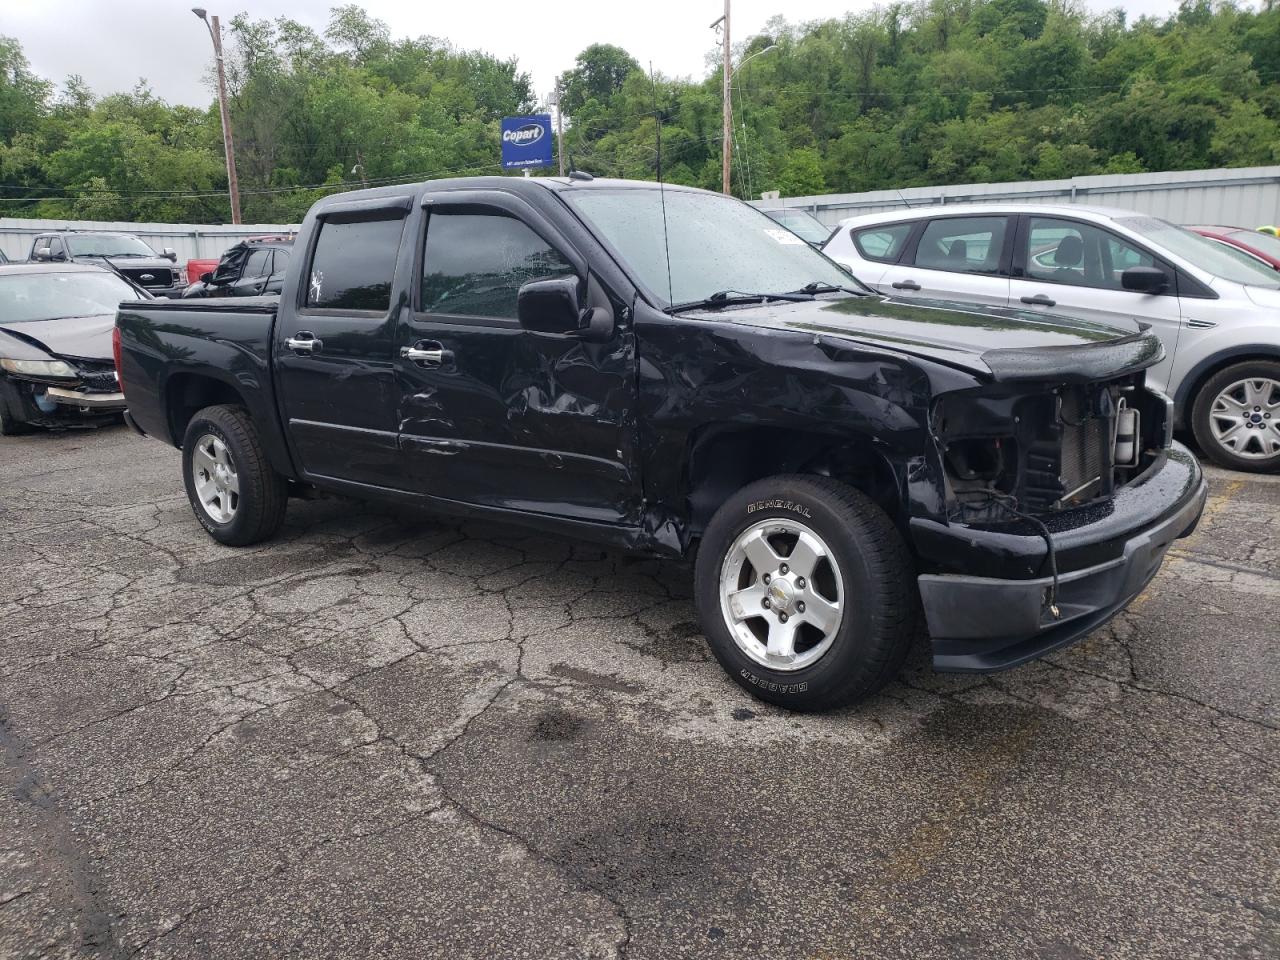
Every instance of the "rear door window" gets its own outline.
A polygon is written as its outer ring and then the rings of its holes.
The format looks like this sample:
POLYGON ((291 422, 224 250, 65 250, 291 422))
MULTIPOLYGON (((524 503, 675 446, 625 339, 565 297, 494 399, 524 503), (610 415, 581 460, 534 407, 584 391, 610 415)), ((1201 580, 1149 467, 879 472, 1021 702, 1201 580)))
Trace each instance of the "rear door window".
POLYGON ((1003 216, 951 217, 932 220, 926 225, 918 243, 914 262, 919 267, 962 273, 998 275, 1000 259, 1008 227, 1008 218, 1003 216))
POLYGON ((887 262, 896 262, 915 224, 909 222, 905 223, 854 229, 851 233, 852 239, 860 255, 866 259, 887 262))
POLYGON ((249 256, 242 274, 244 278, 255 278, 270 275, 271 250, 268 248, 255 250, 249 256))
POLYGON ((404 221, 403 215, 397 212, 394 216, 371 219, 326 219, 322 221, 309 269, 305 306, 310 309, 324 309, 385 312, 390 308, 391 291, 404 221))

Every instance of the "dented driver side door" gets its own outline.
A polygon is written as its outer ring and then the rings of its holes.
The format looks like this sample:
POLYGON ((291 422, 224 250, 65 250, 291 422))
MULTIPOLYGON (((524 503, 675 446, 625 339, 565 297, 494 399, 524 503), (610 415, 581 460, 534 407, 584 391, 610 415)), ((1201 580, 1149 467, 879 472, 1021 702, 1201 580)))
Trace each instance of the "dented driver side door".
POLYGON ((634 524, 639 518, 640 484, 636 470, 635 349, 630 324, 619 322, 610 341, 590 344, 576 337, 527 331, 517 322, 516 301, 518 288, 529 280, 573 274, 586 281, 587 265, 553 224, 518 197, 495 191, 468 191, 428 202, 419 249, 414 308, 400 330, 398 358, 401 387, 400 446, 417 490, 432 497, 598 522, 634 524))

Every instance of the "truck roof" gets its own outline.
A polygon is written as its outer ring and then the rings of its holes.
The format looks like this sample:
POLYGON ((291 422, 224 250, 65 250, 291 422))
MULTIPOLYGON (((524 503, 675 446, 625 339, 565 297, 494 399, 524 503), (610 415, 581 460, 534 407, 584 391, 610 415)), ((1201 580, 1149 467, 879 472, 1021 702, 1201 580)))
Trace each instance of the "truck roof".
MULTIPOLYGON (((465 189, 501 189, 518 195, 547 190, 558 193, 572 191, 610 189, 658 190, 660 185, 655 181, 608 178, 542 177, 478 176, 442 179, 364 189, 334 194, 322 198, 315 203, 313 210, 319 212, 336 205, 362 200, 390 197, 419 196, 429 193, 440 193, 465 189)), ((682 192, 713 193, 699 188, 666 183, 661 185, 663 189, 682 192)))

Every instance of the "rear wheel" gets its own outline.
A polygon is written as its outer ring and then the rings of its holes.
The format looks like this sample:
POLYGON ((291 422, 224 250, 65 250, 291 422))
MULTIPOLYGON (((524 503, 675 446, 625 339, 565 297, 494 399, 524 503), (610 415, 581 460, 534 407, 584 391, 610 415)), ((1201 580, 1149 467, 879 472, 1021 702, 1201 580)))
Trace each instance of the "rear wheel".
POLYGON ((903 541, 888 517, 869 497, 846 485, 823 477, 781 476, 758 481, 730 498, 711 520, 699 548, 696 572, 696 597, 703 630, 717 659, 740 685, 760 699, 796 710, 822 710, 851 703, 875 693, 899 671, 912 639, 917 608, 912 562, 903 541))
POLYGON ((1208 380, 1197 395, 1192 412, 1192 426, 1197 442, 1205 455, 1220 465, 1233 469, 1255 472, 1280 472, 1280 361, 1258 360, 1235 364, 1220 371, 1208 380))
POLYGON ((203 408, 189 422, 183 442, 183 475, 188 497, 197 518, 209 534, 222 543, 235 546, 249 545, 271 537, 283 522, 287 503, 287 483, 269 464, 249 415, 240 407, 219 405, 203 408))

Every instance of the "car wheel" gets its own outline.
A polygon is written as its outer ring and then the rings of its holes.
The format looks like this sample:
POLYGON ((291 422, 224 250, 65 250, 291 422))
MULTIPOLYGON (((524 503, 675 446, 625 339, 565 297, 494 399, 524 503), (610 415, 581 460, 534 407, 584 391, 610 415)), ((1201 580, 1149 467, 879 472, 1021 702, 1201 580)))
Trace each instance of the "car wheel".
POLYGON ((896 528, 877 504, 861 492, 827 477, 777 476, 754 483, 731 497, 714 515, 700 543, 695 574, 695 594, 701 623, 714 655, 738 684, 760 699, 795 710, 824 710, 855 702, 872 695, 897 674, 909 648, 917 616, 918 600, 911 557, 896 528))
POLYGON ((194 513, 209 534, 221 543, 234 546, 250 545, 271 537, 283 522, 287 504, 287 483, 269 464, 251 419, 241 407, 220 405, 203 408, 191 420, 184 435, 182 464, 185 487, 194 513))
POLYGON ((1235 364, 1220 371, 1209 379, 1197 394, 1192 411, 1192 428, 1201 450, 1215 463, 1228 468, 1253 472, 1280 472, 1280 361, 1258 360, 1235 364))

